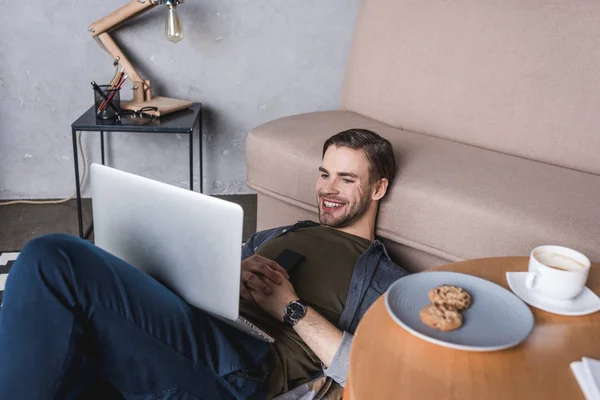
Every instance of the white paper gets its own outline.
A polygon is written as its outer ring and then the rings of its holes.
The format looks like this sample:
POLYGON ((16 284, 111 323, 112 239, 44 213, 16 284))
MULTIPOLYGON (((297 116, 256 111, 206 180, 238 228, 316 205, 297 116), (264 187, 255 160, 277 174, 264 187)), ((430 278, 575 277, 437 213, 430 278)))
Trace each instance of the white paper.
POLYGON ((600 391, 599 387, 600 379, 600 361, 587 357, 583 357, 582 362, 586 379, 590 383, 591 389, 593 393, 594 399, 600 399, 600 391))
POLYGON ((587 400, 600 400, 600 398, 596 394, 597 390, 595 386, 591 380, 586 376, 590 374, 586 370, 582 361, 571 362, 570 366, 577 381, 586 399, 587 400))

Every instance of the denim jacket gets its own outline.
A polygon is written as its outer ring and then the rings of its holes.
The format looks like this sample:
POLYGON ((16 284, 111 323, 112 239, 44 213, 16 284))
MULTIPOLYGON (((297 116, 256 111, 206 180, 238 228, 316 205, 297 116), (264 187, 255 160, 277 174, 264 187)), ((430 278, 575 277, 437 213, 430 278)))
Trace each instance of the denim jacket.
MULTIPOLYGON (((342 342, 335 355, 330 366, 324 370, 324 374, 344 386, 347 374, 349 352, 355 330, 359 322, 368 309, 387 289, 395 281, 409 273, 393 262, 383 244, 377 238, 371 244, 367 250, 357 259, 350 283, 349 292, 343 312, 337 324, 337 328, 344 332, 342 342)), ((311 221, 301 221, 291 226, 281 227, 255 233, 242 247, 242 260, 254 255, 261 245, 290 231, 320 225, 311 221)))

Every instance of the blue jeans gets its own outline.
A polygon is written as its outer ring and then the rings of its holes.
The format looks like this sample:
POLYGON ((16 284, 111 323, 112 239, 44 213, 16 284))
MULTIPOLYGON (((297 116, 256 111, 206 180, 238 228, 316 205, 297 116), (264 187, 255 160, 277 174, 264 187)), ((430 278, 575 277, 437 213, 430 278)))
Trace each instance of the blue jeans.
POLYGON ((40 237, 27 244, 9 274, 0 315, 0 399, 67 399, 103 397, 99 390, 116 389, 125 399, 265 399, 272 350, 269 344, 228 326, 189 305, 154 279, 114 256, 87 242, 68 235, 53 234, 40 237))

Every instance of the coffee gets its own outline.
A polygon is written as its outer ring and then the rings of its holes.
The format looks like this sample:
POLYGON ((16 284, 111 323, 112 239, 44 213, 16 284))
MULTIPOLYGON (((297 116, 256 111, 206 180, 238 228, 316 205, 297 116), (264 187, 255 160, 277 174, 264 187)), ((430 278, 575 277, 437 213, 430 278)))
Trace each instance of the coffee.
POLYGON ((542 252, 535 254, 535 258, 541 263, 548 267, 563 271, 579 271, 585 268, 585 265, 572 258, 565 255, 551 252, 542 252))
POLYGON ((527 274, 525 278, 525 286, 529 289, 551 298, 559 300, 567 300, 575 298, 584 290, 587 280, 591 264, 588 258, 583 254, 572 249, 560 246, 548 245, 537 247, 531 251, 529 261, 527 274))

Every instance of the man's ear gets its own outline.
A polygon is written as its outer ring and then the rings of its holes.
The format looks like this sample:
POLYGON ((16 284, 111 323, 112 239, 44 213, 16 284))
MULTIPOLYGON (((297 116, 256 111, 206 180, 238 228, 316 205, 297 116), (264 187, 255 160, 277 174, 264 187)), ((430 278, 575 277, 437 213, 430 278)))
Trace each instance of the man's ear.
POLYGON ((388 186, 389 182, 386 178, 382 178, 377 183, 376 182, 375 189, 372 196, 372 200, 377 201, 384 197, 387 191, 388 186))

